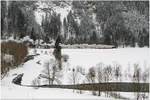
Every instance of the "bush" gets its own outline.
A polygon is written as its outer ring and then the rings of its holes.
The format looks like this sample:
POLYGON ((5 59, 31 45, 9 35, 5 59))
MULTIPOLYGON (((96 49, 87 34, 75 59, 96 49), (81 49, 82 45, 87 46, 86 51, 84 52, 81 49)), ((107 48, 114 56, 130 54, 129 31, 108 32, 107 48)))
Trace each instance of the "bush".
POLYGON ((82 73, 80 74, 85 75, 85 69, 81 67, 83 66, 77 66, 76 68, 77 72, 82 73))
POLYGON ((1 74, 3 74, 9 71, 9 69, 15 67, 13 66, 17 66, 22 63, 24 59, 28 52, 27 46, 23 43, 18 43, 14 41, 8 41, 6 42, 2 42, 1 45, 1 74), (10 60, 10 56, 11 58, 11 60, 7 61, 5 58, 7 57, 5 56, 8 56, 10 60))
POLYGON ((65 54, 61 56, 63 57, 62 58, 64 62, 67 62, 69 58, 69 56, 65 54))
POLYGON ((32 80, 32 85, 35 86, 35 87, 33 88, 38 89, 39 84, 40 86, 40 80, 38 78, 34 78, 36 79, 32 80), (36 87, 36 86, 37 86, 37 87, 36 87))

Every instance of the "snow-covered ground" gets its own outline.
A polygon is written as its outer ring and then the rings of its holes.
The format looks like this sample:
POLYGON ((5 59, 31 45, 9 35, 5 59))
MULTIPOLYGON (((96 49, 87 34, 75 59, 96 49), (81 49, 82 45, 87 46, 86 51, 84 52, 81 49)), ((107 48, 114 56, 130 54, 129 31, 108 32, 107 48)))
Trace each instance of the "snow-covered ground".
POLYGON ((148 63, 149 59, 148 61, 149 49, 147 48, 121 48, 119 49, 64 49, 62 50, 64 54, 68 54, 69 56, 69 64, 70 62, 71 66, 75 66, 79 65, 84 67, 87 68, 94 66, 99 63, 101 62, 108 65, 108 64, 112 64, 116 62, 122 65, 123 69, 124 69, 129 66, 127 65, 130 64, 138 63, 142 65, 145 63, 148 65, 149 61, 148 63))
MULTIPOLYGON (((63 54, 65 54, 69 55, 69 65, 67 65, 71 68, 77 68, 75 67, 80 66, 86 69, 86 73, 89 68, 94 67, 101 63, 103 63, 105 65, 111 65, 112 67, 117 64, 121 65, 121 71, 123 74, 126 73, 130 73, 132 76, 134 72, 134 64, 139 64, 140 69, 141 68, 140 72, 142 73, 146 70, 149 69, 150 65, 149 58, 150 60, 149 52, 149 48, 121 48, 117 49, 64 49, 62 50, 63 54)), ((122 81, 126 82, 130 82, 133 80, 129 79, 125 79, 125 77, 122 77, 122 81)))
MULTIPOLYGON (((27 99, 46 98, 56 98, 60 99, 65 98, 76 98, 99 99, 114 100, 114 98, 106 98, 103 93, 103 95, 99 97, 98 96, 94 96, 90 93, 89 92, 85 92, 82 94, 77 93, 70 89, 65 89, 45 88, 39 88, 37 89, 29 87, 24 87, 16 85, 11 82, 13 78, 17 76, 19 74, 24 73, 23 79, 22 80, 22 84, 26 85, 30 85, 33 84, 33 80, 39 76, 43 70, 44 68, 43 69, 44 64, 50 60, 50 59, 54 59, 53 54, 52 56, 53 49, 37 49, 37 53, 41 54, 39 56, 35 56, 34 59, 27 62, 21 67, 14 69, 9 71, 8 75, 2 80, 1 81, 1 97, 6 99, 11 98, 23 98, 27 99), (41 64, 37 64, 38 60, 41 64)), ((141 67, 142 71, 143 70, 147 67, 149 67, 149 48, 121 48, 117 49, 63 49, 61 54, 65 54, 69 56, 68 62, 63 64, 62 76, 60 80, 61 80, 61 84, 70 84, 70 83, 69 79, 70 75, 69 69, 74 68, 77 66, 81 66, 87 70, 91 67, 101 62, 107 65, 109 64, 118 63, 122 66, 122 70, 126 70, 126 68, 130 65, 128 64, 133 65, 134 63, 138 63, 141 67)), ((120 93, 126 96, 130 94, 129 98, 134 96, 133 93, 120 93)), ((31 49, 28 54, 33 54, 35 50, 31 49)), ((41 84, 44 84, 44 81, 42 79, 41 84)), ((130 67, 131 71, 133 70, 132 66, 130 67)), ((128 80, 124 80, 122 81, 126 81, 128 80)))
MULTIPOLYGON (((75 92, 73 92, 73 90, 66 89, 50 88, 42 88, 36 89, 28 87, 13 86, 15 87, 11 88, 13 87, 2 87, 2 93, 1 95, 2 99, 98 99, 111 100, 115 100, 112 98, 106 98, 103 96, 100 97, 96 96, 92 96, 92 94, 88 93, 84 94, 80 94, 75 92)), ((117 100, 119 100, 118 98, 117 100)))

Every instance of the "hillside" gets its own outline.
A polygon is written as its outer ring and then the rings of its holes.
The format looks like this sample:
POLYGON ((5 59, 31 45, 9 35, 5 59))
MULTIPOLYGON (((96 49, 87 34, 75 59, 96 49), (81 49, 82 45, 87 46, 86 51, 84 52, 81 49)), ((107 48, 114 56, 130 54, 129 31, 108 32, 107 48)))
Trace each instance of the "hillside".
POLYGON ((93 44, 100 44, 115 45, 116 47, 121 46, 125 47, 126 46, 130 46, 135 47, 137 43, 141 47, 149 45, 149 38, 148 40, 149 34, 149 22, 149 1, 31 1, 33 2, 27 1, 1 1, 2 9, 2 18, 1 16, 2 22, 2 39, 6 39, 13 36, 15 39, 19 39, 28 36, 35 41, 36 40, 41 39, 48 43, 52 40, 55 40, 58 35, 61 35, 62 43, 67 44, 73 44, 77 43, 80 44, 84 43, 93 44))

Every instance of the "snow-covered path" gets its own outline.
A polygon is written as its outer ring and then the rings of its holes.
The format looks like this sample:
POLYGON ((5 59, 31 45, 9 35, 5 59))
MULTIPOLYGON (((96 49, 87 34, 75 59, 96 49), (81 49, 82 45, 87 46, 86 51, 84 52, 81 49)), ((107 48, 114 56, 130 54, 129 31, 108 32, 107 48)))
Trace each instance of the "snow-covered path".
MULTIPOLYGON (((77 93, 73 93, 73 90, 69 89, 42 88, 34 89, 36 88, 27 87, 23 87, 16 85, 11 82, 14 77, 19 74, 24 73, 22 84, 32 84, 32 80, 36 79, 43 69, 43 66, 46 61, 49 61, 49 59, 53 58, 52 53, 53 49, 38 49, 37 53, 41 54, 39 56, 35 56, 34 59, 27 62, 21 67, 11 70, 10 71, 8 75, 1 81, 1 98, 6 99, 16 99, 18 98, 31 99, 46 98, 44 99, 52 98, 50 99, 56 98, 60 99, 64 98, 75 98, 94 99, 98 99, 115 100, 112 98, 105 98, 104 94, 100 97, 96 96, 93 96, 90 92, 86 92, 82 94, 77 93), (41 65, 36 63, 36 62, 40 61, 41 65)), ((124 70, 128 63, 134 64, 136 62, 140 63, 142 65, 146 62, 148 66, 149 64, 149 59, 148 61, 149 55, 149 49, 147 48, 128 48, 126 49, 110 49, 106 50, 92 49, 64 49, 62 50, 62 54, 66 54, 70 56, 69 57, 68 65, 70 68, 75 67, 78 65, 82 66, 87 69, 90 67, 95 66, 97 63, 102 62, 105 64, 111 64, 114 62, 112 61, 117 61, 119 63, 124 67, 125 65, 124 70)), ((64 74, 64 79, 62 79, 63 84, 65 84, 67 79, 67 72, 65 76, 64 74)), ((32 54, 33 50, 30 50, 29 54, 32 54)))

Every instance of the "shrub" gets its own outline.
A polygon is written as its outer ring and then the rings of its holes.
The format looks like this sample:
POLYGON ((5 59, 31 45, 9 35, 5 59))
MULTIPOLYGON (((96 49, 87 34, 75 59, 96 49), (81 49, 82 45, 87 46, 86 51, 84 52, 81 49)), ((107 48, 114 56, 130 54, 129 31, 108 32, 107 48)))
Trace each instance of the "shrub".
POLYGON ((69 58, 69 56, 65 54, 61 56, 63 57, 62 58, 64 62, 67 62, 69 58))
POLYGON ((14 41, 8 41, 6 42, 2 42, 1 45, 1 74, 3 74, 9 71, 9 69, 15 67, 13 66, 17 66, 22 63, 24 59, 28 52, 27 46, 23 43, 18 43, 14 41), (10 56, 8 57, 12 59, 8 61, 5 59, 4 59, 6 56, 10 56))
POLYGON ((77 72, 82 73, 80 74, 85 75, 85 68, 82 68, 82 66, 77 66, 76 68, 77 72))
POLYGON ((33 88, 38 89, 39 84, 40 86, 40 80, 38 78, 34 78, 36 79, 32 80, 32 85, 35 86, 35 87, 33 88), (37 87, 36 87, 36 86, 37 86, 37 87))

